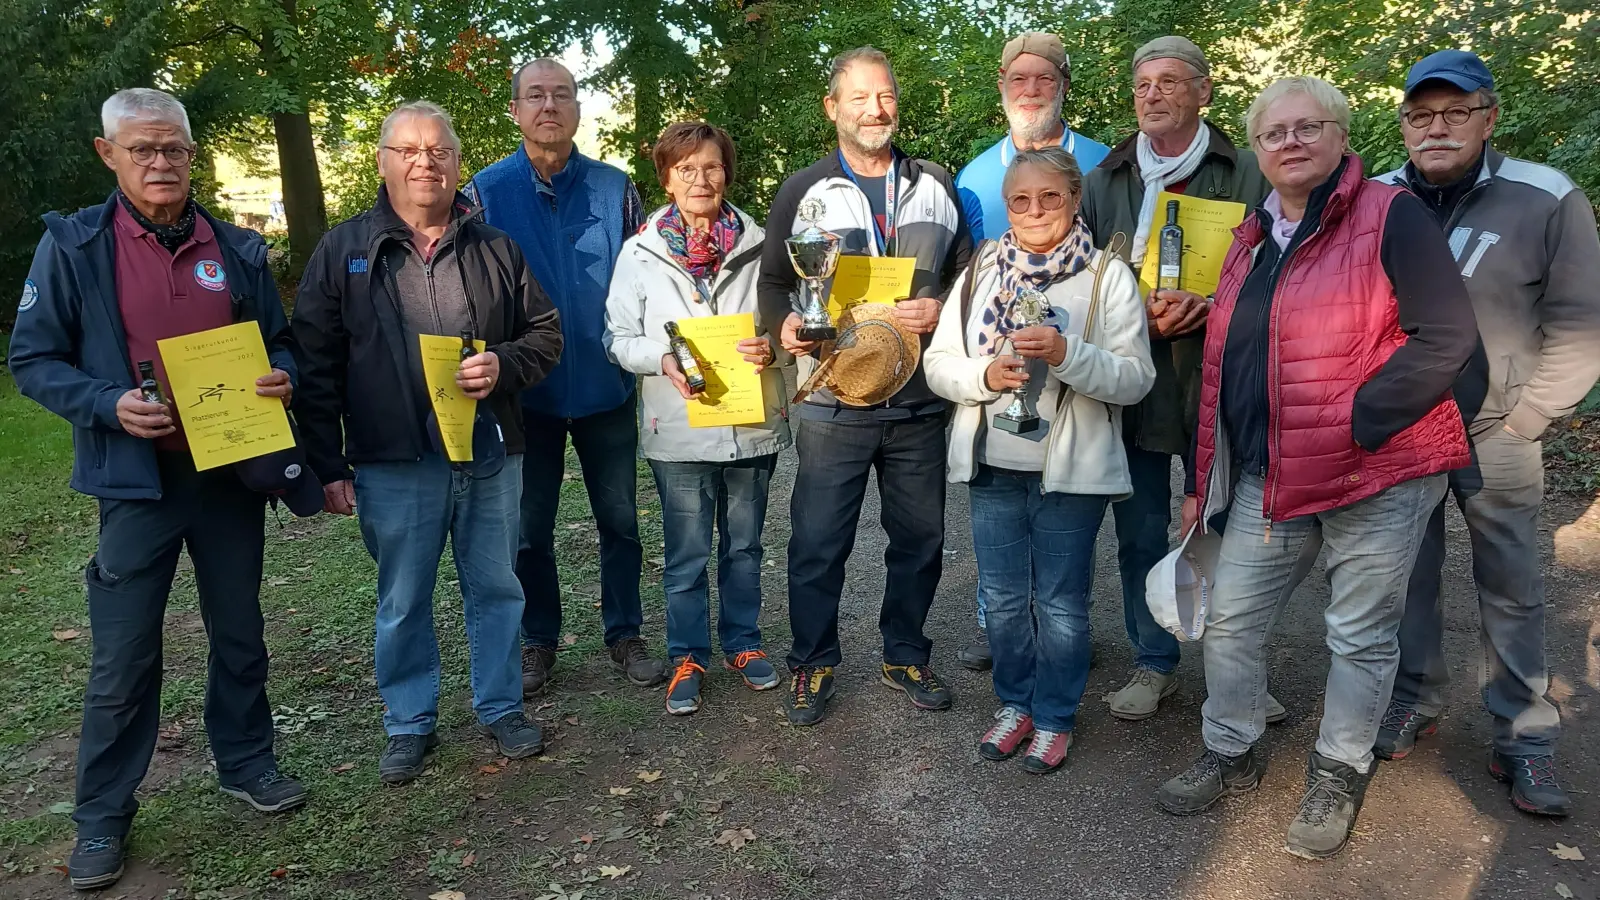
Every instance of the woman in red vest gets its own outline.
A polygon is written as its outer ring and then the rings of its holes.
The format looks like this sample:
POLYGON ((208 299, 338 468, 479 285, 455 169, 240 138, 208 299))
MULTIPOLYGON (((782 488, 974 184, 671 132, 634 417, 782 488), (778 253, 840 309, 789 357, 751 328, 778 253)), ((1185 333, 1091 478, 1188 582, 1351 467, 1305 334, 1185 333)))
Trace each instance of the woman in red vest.
POLYGON ((1476 321, 1447 242, 1419 200, 1399 189, 1364 178, 1362 161, 1348 148, 1349 104, 1336 88, 1316 78, 1294 77, 1273 83, 1249 108, 1245 123, 1273 192, 1235 231, 1207 325, 1193 487, 1183 506, 1183 525, 1225 526, 1204 641, 1208 697, 1203 709, 1204 752, 1196 763, 1161 787, 1157 799, 1170 813, 1197 814, 1228 794, 1254 789, 1264 773, 1264 759, 1254 746, 1265 727, 1265 646, 1278 599, 1291 589, 1296 563, 1328 545, 1327 643, 1332 652, 1319 737, 1307 765, 1307 789, 1287 836, 1287 851, 1309 859, 1334 855, 1348 839, 1373 770, 1372 745, 1393 684, 1406 585, 1428 517, 1444 495, 1446 471, 1468 464, 1466 433, 1451 391, 1477 343, 1476 321))

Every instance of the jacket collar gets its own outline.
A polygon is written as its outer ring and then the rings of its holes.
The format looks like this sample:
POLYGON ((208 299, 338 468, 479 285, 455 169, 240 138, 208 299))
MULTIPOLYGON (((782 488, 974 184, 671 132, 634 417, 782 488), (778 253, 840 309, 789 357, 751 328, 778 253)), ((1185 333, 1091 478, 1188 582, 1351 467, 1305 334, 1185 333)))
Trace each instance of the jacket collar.
MULTIPOLYGON (((386 186, 380 186, 376 200, 370 211, 374 225, 369 242, 374 248, 386 238, 410 240, 411 228, 395 211, 389 198, 386 186)), ((440 239, 441 244, 456 237, 458 233, 476 221, 482 215, 482 208, 476 205, 461 191, 457 190, 453 203, 451 220, 444 234, 440 239)))
MULTIPOLYGON (((60 243, 80 248, 114 226, 116 212, 120 203, 117 190, 113 190, 103 204, 84 208, 65 216, 52 212, 42 217, 47 227, 60 243)), ((195 201, 197 217, 204 220, 211 229, 216 240, 222 242, 228 239, 216 220, 199 202, 195 201)))
MULTIPOLYGON (((921 173, 921 167, 897 145, 891 145, 894 158, 893 168, 899 178, 904 178, 913 184, 921 173)), ((826 174, 853 181, 845 168, 841 151, 837 147, 826 157, 829 167, 826 174)))
MULTIPOLYGON (((1506 157, 1486 141, 1483 150, 1482 164, 1474 181, 1474 187, 1481 186, 1496 177, 1506 157)), ((1417 172, 1413 163, 1409 160, 1393 174, 1395 181, 1412 192, 1417 193, 1417 187, 1424 182, 1417 172)))
MULTIPOLYGON (((1137 140, 1139 132, 1136 131, 1115 146, 1098 167, 1112 170, 1124 166, 1137 168, 1137 140)), ((1235 146, 1226 134, 1207 119, 1202 119, 1202 125, 1210 131, 1211 135, 1206 157, 1216 156, 1231 165, 1237 164, 1238 152, 1235 146)))
MULTIPOLYGON (((1335 172, 1311 193, 1302 222, 1312 222, 1317 230, 1325 230, 1337 224, 1352 205, 1365 180, 1363 160, 1353 152, 1346 152, 1335 172)), ((1258 207, 1254 215, 1248 216, 1234 230, 1234 234, 1249 247, 1253 247, 1265 239, 1267 214, 1258 207)), ((1309 235, 1302 237, 1298 235, 1296 243, 1302 243, 1309 235)))
MULTIPOLYGON (((563 168, 546 183, 558 190, 565 189, 582 177, 582 171, 588 167, 591 161, 574 145, 563 168)), ((533 166, 525 144, 519 144, 515 155, 519 161, 519 166, 525 170, 529 178, 544 181, 533 166)))

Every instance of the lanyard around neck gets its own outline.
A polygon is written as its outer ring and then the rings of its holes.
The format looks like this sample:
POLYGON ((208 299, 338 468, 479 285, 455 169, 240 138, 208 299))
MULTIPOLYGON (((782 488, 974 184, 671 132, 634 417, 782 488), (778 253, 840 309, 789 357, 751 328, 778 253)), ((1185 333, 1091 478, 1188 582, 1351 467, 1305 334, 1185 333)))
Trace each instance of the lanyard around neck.
MULTIPOLYGON (((898 156, 892 156, 890 168, 884 177, 885 213, 883 226, 880 228, 875 216, 870 215, 876 244, 880 255, 887 255, 896 235, 896 201, 898 170, 898 156)), ((845 175, 859 188, 864 190, 841 150, 837 152, 845 175)))

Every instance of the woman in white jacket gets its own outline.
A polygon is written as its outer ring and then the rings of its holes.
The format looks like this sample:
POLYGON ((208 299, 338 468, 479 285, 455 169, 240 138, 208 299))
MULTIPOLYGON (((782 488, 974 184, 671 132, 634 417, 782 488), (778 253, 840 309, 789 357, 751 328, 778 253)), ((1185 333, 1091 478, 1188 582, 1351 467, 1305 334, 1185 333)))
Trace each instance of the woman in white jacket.
POLYGON ((995 691, 1002 705, 978 750, 996 761, 1014 755, 1028 742, 1022 765, 1031 772, 1052 772, 1065 762, 1090 659, 1089 603, 1094 565, 1094 541, 1109 502, 1132 491, 1121 435, 1121 407, 1138 402, 1154 383, 1144 309, 1133 272, 1113 254, 1094 250, 1087 228, 1077 216, 1082 178, 1073 156, 1054 147, 1017 154, 1002 183, 1011 227, 998 242, 985 243, 953 286, 924 363, 929 387, 957 404, 948 453, 949 481, 968 483, 975 554, 986 598, 995 691), (1043 324, 1026 326, 1015 321, 1017 293, 1032 289, 1048 300, 1043 324), (997 419, 1011 401, 1016 390, 1041 420, 1030 431, 997 419))
POLYGON ((607 303, 607 340, 610 354, 624 369, 642 375, 640 415, 641 449, 655 476, 663 514, 668 651, 675 668, 665 703, 670 714, 687 715, 700 708, 700 685, 710 658, 708 566, 715 529, 719 532, 718 555, 719 634, 727 668, 738 671, 753 691, 777 687, 781 678, 764 653, 757 621, 761 604, 762 531, 775 455, 791 443, 781 373, 770 367, 778 360, 757 306, 756 283, 764 231, 752 219, 723 199, 735 166, 734 144, 724 130, 699 122, 670 124, 655 143, 652 162, 671 203, 651 216, 641 232, 624 243, 612 280, 607 303), (757 336, 740 342, 737 350, 762 375, 766 421, 748 426, 691 427, 687 410, 693 394, 669 345, 666 324, 689 318, 754 313, 757 336))

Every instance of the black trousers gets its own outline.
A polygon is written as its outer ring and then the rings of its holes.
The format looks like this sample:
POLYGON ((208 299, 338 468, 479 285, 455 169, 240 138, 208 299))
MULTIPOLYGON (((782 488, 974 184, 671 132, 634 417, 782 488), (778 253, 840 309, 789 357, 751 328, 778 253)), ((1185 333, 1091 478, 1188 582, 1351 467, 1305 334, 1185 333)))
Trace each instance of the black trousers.
POLYGON ((259 599, 264 549, 264 496, 247 490, 229 468, 197 473, 186 453, 161 453, 159 462, 163 493, 161 500, 101 500, 99 548, 85 571, 93 649, 79 744, 75 814, 80 837, 126 836, 138 806, 134 795, 152 760, 160 719, 163 619, 181 548, 186 546, 193 563, 201 611, 210 646, 204 720, 221 783, 240 784, 274 767, 273 724, 265 687, 268 664, 259 599))

